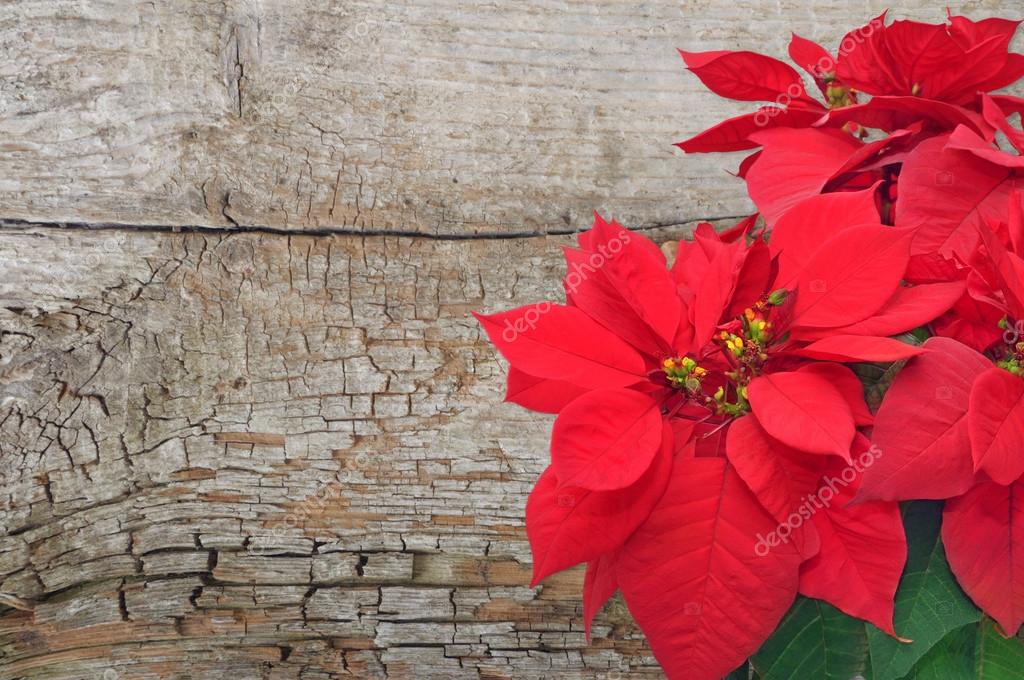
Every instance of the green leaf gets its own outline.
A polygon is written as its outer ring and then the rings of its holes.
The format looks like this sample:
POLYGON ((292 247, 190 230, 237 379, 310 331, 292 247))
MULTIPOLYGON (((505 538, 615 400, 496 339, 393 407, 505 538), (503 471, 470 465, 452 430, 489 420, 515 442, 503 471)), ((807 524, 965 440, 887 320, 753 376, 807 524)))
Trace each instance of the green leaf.
MULTIPOLYGON (((880 406, 885 394, 892 384, 900 370, 905 366, 906 360, 894 362, 881 362, 852 364, 851 368, 860 379, 864 387, 864 395, 867 403, 872 412, 876 412, 880 406)), ((921 345, 929 336, 927 329, 918 329, 908 332, 895 336, 895 339, 910 345, 921 345)))
POLYGON ((750 676, 750 667, 748 662, 744 662, 741 666, 725 677, 723 680, 749 680, 750 676))
POLYGON ((992 620, 987 618, 982 622, 980 631, 977 636, 977 645, 975 653, 976 671, 976 677, 985 680, 1017 680, 1024 675, 1024 642, 1016 638, 1004 638, 996 628, 992 620))
POLYGON ((865 399, 872 412, 877 411, 886 392, 889 388, 902 367, 907 363, 904 359, 893 363, 857 363, 850 366, 863 383, 865 399))
POLYGON ((849 680, 859 674, 867 678, 867 640, 864 623, 847 615, 823 601, 800 597, 784 618, 777 629, 752 658, 755 669, 764 680, 789 680, 795 678, 813 678, 817 680, 849 680))
POLYGON ((969 624, 950 633, 938 643, 917 663, 913 669, 903 680, 975 680, 975 650, 978 634, 978 624, 969 624))
POLYGON ((920 501, 906 505, 904 516, 904 525, 908 539, 908 560, 895 600, 895 629, 898 634, 914 641, 909 644, 900 642, 868 623, 867 630, 872 666, 876 680, 895 680, 904 676, 938 643, 951 632, 980 619, 980 613, 958 586, 949 568, 940 539, 942 502, 920 501))

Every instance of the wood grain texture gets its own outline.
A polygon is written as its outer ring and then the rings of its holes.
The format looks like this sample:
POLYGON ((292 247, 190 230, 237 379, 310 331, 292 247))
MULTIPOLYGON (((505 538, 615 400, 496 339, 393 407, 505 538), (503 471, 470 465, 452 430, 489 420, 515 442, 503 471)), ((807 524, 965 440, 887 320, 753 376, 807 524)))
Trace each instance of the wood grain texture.
MULTIPOLYGON (((518 3, 397 0, 391 2, 22 0, 0 7, 0 679, 339 678, 606 679, 663 677, 620 600, 599 615, 593 644, 583 641, 578 569, 529 589, 530 558, 523 527, 524 498, 546 461, 548 419, 501 403, 504 368, 467 312, 494 311, 560 294, 559 246, 600 207, 664 243, 687 234, 695 219, 748 213, 741 185, 727 175, 737 157, 683 157, 670 144, 740 110, 712 97, 684 69, 674 49, 754 48, 781 56, 790 30, 834 44, 845 30, 882 10, 882 3, 655 2, 530 0, 518 3)), ((973 2, 962 6, 973 17, 1019 12, 1010 2, 973 2)), ((913 0, 900 13, 935 21, 941 10, 913 0)))
MULTIPOLYGON (((0 39, 4 52, 0 74, 0 218, 51 222, 231 226, 259 225, 292 230, 335 229, 465 235, 486 232, 546 233, 577 228, 599 207, 634 225, 673 224, 700 217, 750 213, 741 185, 726 174, 738 164, 737 156, 684 156, 671 144, 750 106, 720 101, 686 71, 675 49, 757 49, 783 58, 791 30, 834 47, 845 31, 879 13, 887 3, 666 0, 533 0, 513 4, 453 0, 250 0, 159 2, 120 0, 24 0, 0 3, 0 39)), ((1017 2, 963 2, 961 9, 974 15, 1016 14, 1017 2)), ((944 10, 922 0, 911 0, 900 7, 900 15, 939 21, 944 10)))

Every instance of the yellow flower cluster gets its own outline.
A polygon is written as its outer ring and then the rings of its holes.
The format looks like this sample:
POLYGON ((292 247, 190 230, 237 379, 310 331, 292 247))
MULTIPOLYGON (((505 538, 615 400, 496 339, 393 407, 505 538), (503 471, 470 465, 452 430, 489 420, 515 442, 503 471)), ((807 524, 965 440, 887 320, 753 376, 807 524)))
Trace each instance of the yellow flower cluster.
POLYGON ((707 373, 706 369, 699 366, 691 357, 682 357, 680 358, 666 358, 663 363, 663 368, 668 379, 674 386, 685 389, 691 392, 697 392, 701 386, 701 381, 707 373))

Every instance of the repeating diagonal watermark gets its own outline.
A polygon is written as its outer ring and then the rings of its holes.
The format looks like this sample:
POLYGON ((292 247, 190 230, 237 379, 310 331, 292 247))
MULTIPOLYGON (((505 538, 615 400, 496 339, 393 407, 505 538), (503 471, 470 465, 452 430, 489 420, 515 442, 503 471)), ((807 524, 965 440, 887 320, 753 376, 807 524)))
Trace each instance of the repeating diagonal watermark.
POLYGON ((823 483, 816 492, 803 497, 801 503, 788 517, 766 536, 758 533, 754 549, 756 556, 763 557, 769 554, 772 548, 788 543, 793 534, 798 530, 820 510, 829 508, 841 490, 855 481, 859 476, 884 454, 877 445, 873 444, 868 449, 852 460, 851 464, 844 468, 837 477, 826 476, 823 483))

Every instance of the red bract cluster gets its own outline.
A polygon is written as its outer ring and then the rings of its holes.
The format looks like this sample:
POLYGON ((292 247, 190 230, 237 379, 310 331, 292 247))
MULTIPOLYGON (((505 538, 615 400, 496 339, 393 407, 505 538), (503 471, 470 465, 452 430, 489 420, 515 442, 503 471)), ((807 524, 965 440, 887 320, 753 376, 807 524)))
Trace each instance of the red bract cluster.
POLYGON ((689 68, 717 95, 770 105, 716 126, 679 145, 688 152, 758 149, 739 169, 759 212, 720 234, 705 223, 677 247, 671 266, 655 243, 599 216, 566 252, 565 303, 545 302, 476 318, 509 364, 507 400, 557 416, 551 436, 551 461, 530 496, 525 512, 536 582, 567 567, 587 563, 583 597, 586 628, 605 601, 619 589, 670 678, 720 678, 755 653, 799 594, 823 600, 897 638, 893 603, 908 551, 897 500, 948 499, 942 532, 952 569, 969 596, 1013 635, 1024 615, 1024 491, 1024 210, 1018 190, 1024 183, 1024 133, 1006 118, 1024 109, 1024 100, 987 94, 1024 76, 1024 57, 1007 51, 1018 22, 950 17, 947 24, 885 23, 884 15, 843 37, 836 54, 794 35, 789 56, 809 74, 822 98, 810 96, 796 70, 776 59, 749 52, 682 52, 689 68), (851 364, 883 364, 899 368, 875 415, 865 402, 863 384, 851 364))

